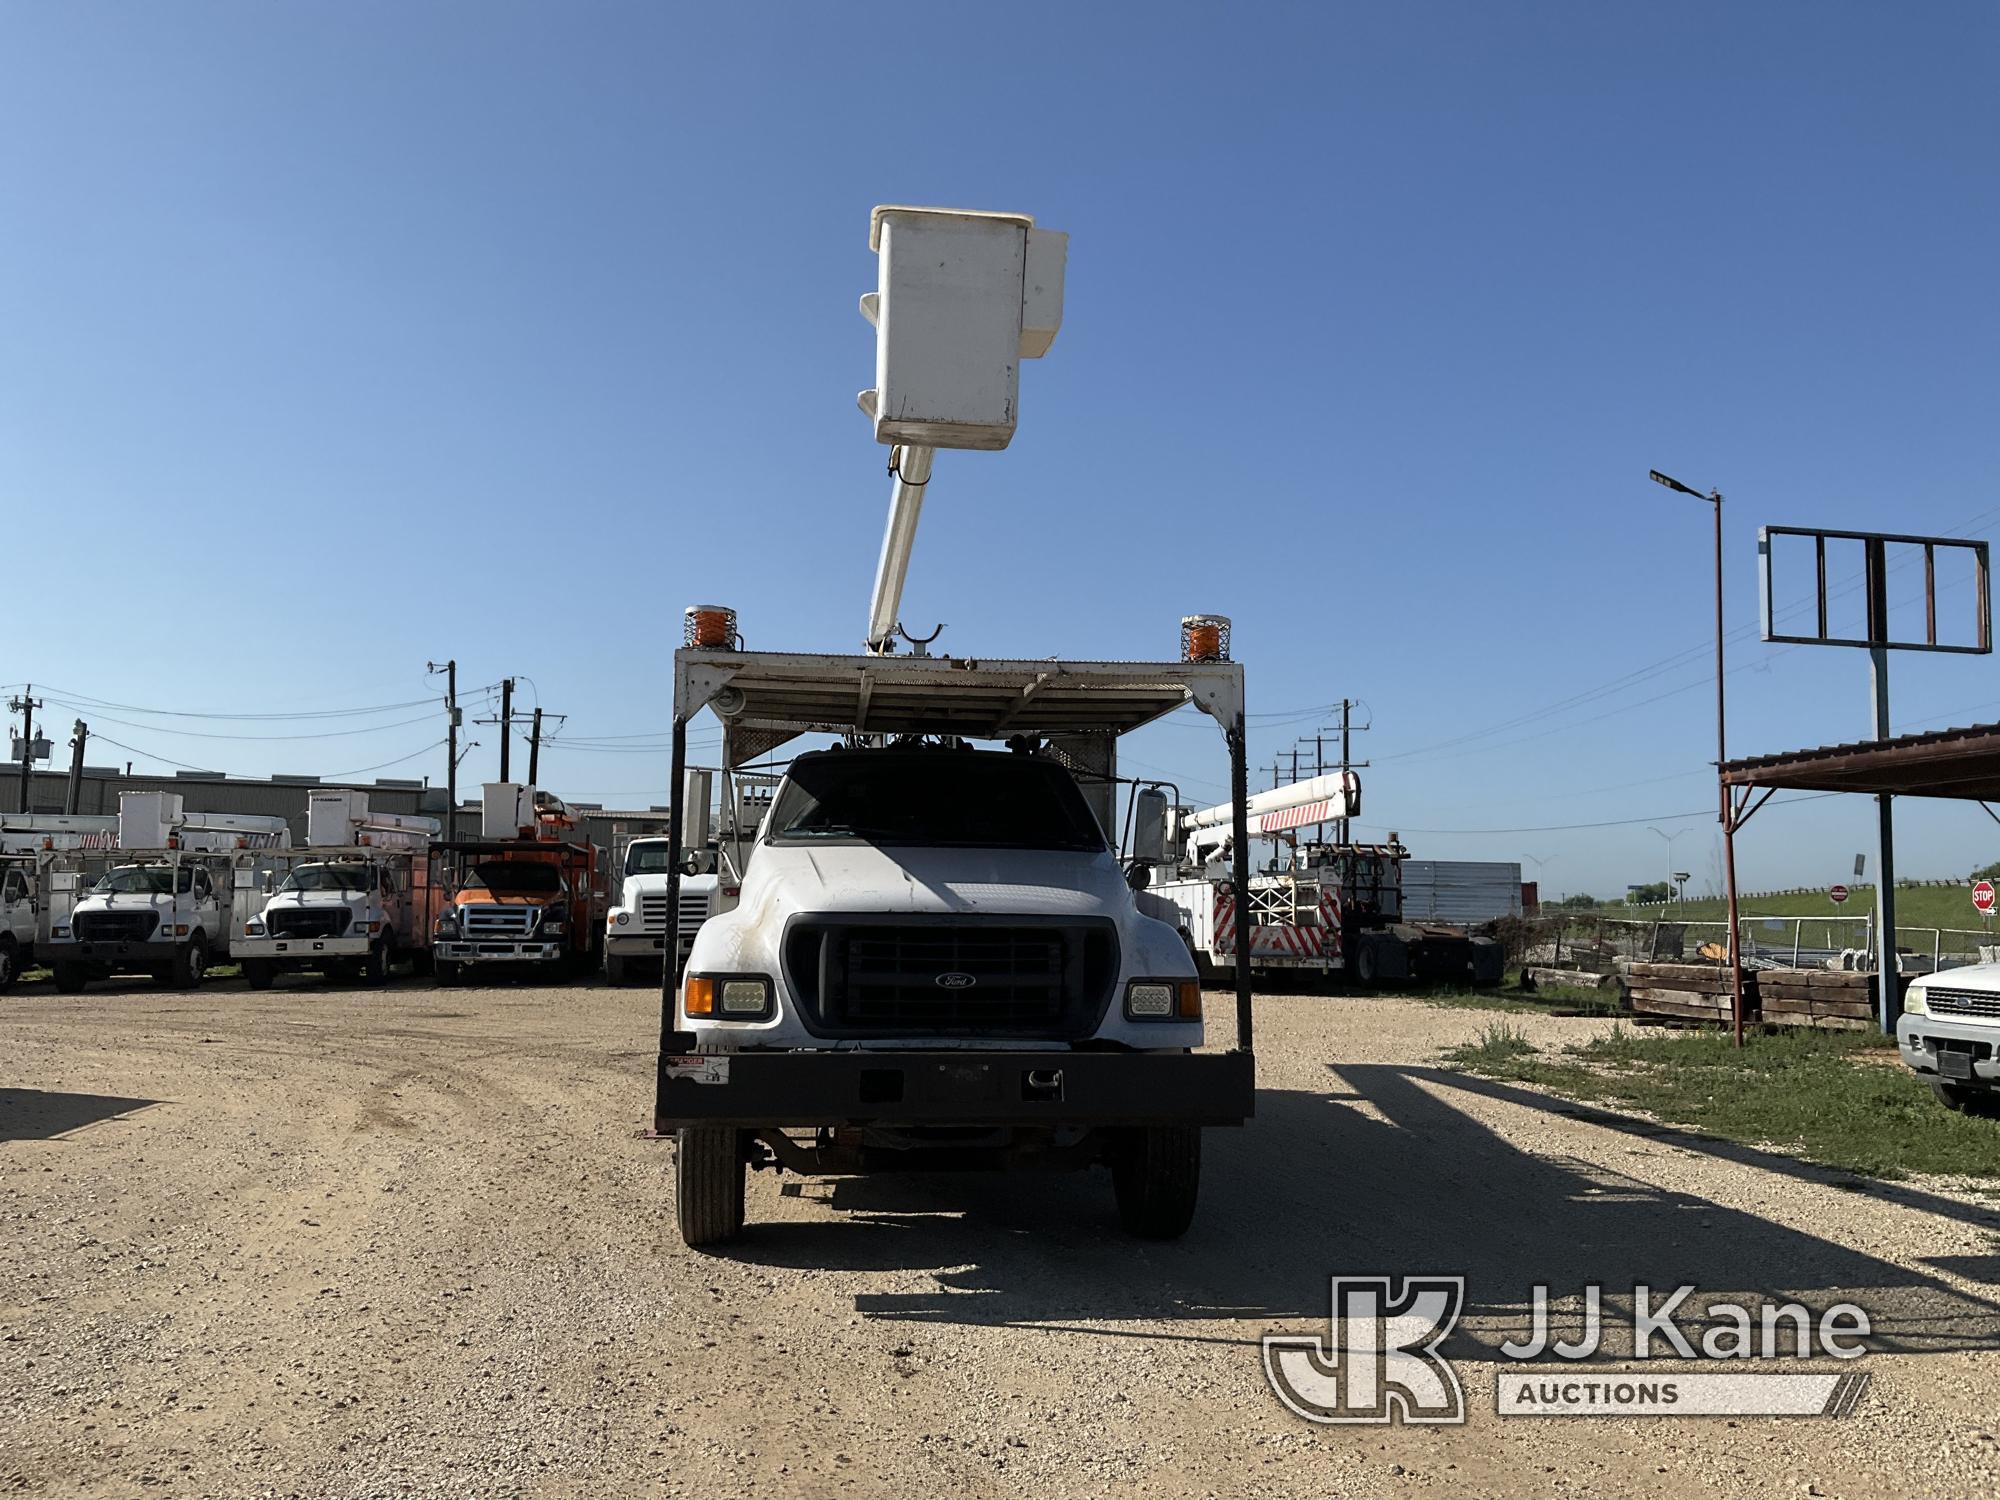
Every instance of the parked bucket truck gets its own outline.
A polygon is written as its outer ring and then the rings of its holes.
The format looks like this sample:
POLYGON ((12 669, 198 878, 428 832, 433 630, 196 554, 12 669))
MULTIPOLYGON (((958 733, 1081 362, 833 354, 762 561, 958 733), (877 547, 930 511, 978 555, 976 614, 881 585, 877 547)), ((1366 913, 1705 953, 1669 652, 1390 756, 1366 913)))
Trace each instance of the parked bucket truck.
POLYGON ((496 974, 575 974, 593 971, 600 961, 606 899, 603 851, 578 835, 579 822, 559 798, 523 783, 501 782, 483 786, 480 840, 435 844, 436 852, 451 858, 451 894, 434 921, 433 964, 439 984, 454 984, 472 970, 496 974))
MULTIPOLYGON (((884 207, 870 226, 881 279, 862 307, 877 331, 877 386, 861 398, 896 474, 863 655, 745 652, 729 609, 692 608, 674 664, 673 786, 682 784, 689 722, 706 709, 721 722, 724 772, 737 772, 781 749, 795 751, 741 873, 741 889, 697 930, 683 971, 664 984, 654 1133, 676 1139, 676 1219, 687 1244, 717 1244, 742 1230, 748 1168, 826 1175, 957 1168, 1108 1167, 1123 1224, 1144 1237, 1178 1236, 1195 1214, 1203 1126, 1242 1124, 1252 1113, 1254 1070, 1249 986, 1238 985, 1235 1049, 1206 1052, 1203 1001, 1191 956, 1174 926, 1142 913, 1112 848, 1119 737, 1191 704, 1221 728, 1240 802, 1246 776, 1242 667, 1229 659, 1227 621, 1190 616, 1178 660, 1134 663, 896 655, 901 594, 935 446, 1003 448, 1015 429, 1018 360, 1044 352, 1060 318, 1063 240, 1019 216, 884 207)), ((684 877, 669 865, 667 930, 674 930, 684 877)), ((670 846, 683 848, 685 797, 670 809, 670 846)), ((1244 818, 1236 815, 1239 886, 1248 887, 1244 818)))
POLYGON ((307 821, 308 858, 294 861, 258 912, 245 920, 233 951, 251 988, 268 989, 281 972, 314 970, 331 977, 383 985, 395 963, 404 959, 420 970, 428 966, 433 922, 431 845, 441 826, 435 818, 372 811, 366 790, 330 789, 309 794, 307 821))
POLYGON ((38 963, 48 951, 51 929, 58 912, 65 921, 74 902, 77 883, 73 874, 60 882, 50 877, 58 854, 69 856, 86 849, 104 851, 116 844, 116 815, 77 815, 29 813, 0 817, 0 993, 10 989, 24 971, 38 963))
MULTIPOLYGON (((185 989, 200 984, 211 963, 230 955, 233 937, 260 898, 266 871, 290 844, 289 825, 281 818, 242 814, 188 812, 177 793, 127 792, 120 795, 116 862, 99 876, 64 919, 52 923, 47 955, 59 990, 74 994, 92 980, 118 973, 147 973, 162 983, 185 989)), ((80 867, 89 852, 79 850, 69 858, 80 867)))
POLYGON ((1363 987, 1414 980, 1494 984, 1503 976, 1504 950, 1499 943, 1446 923, 1406 920, 1402 872, 1409 851, 1393 836, 1385 844, 1321 843, 1297 838, 1299 829, 1360 814, 1360 785, 1356 772, 1343 771, 1272 789, 1247 800, 1255 834, 1277 839, 1285 851, 1280 865, 1251 875, 1248 904, 1238 901, 1227 873, 1229 804, 1173 815, 1180 836, 1147 895, 1170 904, 1205 975, 1234 974, 1240 969, 1293 980, 1340 979, 1363 987))

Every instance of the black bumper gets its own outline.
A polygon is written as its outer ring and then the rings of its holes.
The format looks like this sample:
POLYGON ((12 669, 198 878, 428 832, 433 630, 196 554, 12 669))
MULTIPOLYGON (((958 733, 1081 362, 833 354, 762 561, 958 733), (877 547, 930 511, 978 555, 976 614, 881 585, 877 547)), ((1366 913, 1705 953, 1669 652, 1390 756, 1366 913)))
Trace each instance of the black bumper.
POLYGON ((1189 1053, 917 1051, 841 1051, 662 1055, 657 1084, 655 1130, 662 1134, 683 1126, 734 1126, 746 1128, 891 1125, 1037 1126, 1241 1125, 1254 1114, 1254 1057, 1247 1053, 1189 1053))
POLYGON ((116 970, 130 969, 144 971, 173 962, 186 940, 123 940, 114 939, 51 944, 46 951, 46 960, 51 963, 78 962, 106 966, 116 970))

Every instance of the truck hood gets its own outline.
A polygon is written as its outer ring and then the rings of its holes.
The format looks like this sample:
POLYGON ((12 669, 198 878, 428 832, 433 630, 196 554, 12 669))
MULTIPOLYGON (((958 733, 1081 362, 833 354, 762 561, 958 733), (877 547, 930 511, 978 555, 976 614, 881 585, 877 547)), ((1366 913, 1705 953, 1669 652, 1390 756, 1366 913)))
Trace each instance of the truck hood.
POLYGON ((862 844, 814 845, 759 845, 742 888, 741 909, 787 916, 797 912, 902 913, 1114 917, 1130 909, 1132 898, 1123 875, 1108 852, 879 847, 862 844))
POLYGON ((469 906, 487 904, 506 906, 533 906, 538 907, 562 904, 568 899, 559 893, 496 892, 488 890, 469 890, 456 893, 452 899, 453 906, 469 906))
POLYGON ((267 904, 267 909, 284 909, 342 907, 351 904, 365 904, 366 893, 325 891, 315 890, 282 892, 274 895, 267 904))
POLYGON ((78 900, 72 911, 132 911, 169 908, 173 905, 173 897, 163 894, 111 893, 87 895, 78 900))

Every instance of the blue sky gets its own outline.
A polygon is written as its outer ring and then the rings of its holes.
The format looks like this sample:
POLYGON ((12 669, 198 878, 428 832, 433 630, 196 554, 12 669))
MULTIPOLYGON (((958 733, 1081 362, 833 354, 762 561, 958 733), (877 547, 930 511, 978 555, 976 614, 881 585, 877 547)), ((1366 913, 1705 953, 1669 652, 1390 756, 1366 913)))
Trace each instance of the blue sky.
MULTIPOLYGON (((59 684, 49 716, 66 728, 76 701, 268 716, 422 700, 425 661, 456 655, 466 689, 522 676, 522 703, 569 715, 541 779, 565 796, 631 805, 664 800, 669 655, 686 602, 733 602, 752 647, 854 649, 860 639, 888 487, 854 392, 872 381, 867 212, 878 201, 1018 209, 1072 235, 1065 326, 1049 358, 1024 370, 1022 428, 1008 453, 941 455, 904 611, 959 654, 1159 656, 1188 610, 1232 614, 1266 767, 1345 695, 1366 703, 1366 833, 1397 828, 1420 857, 1543 858, 1546 887, 1610 893, 1673 862, 1710 879, 1713 823, 1661 819, 1712 804, 1707 509, 1646 483, 1651 466, 1727 493, 1733 752, 1860 738, 1869 730, 1864 657, 1758 643, 1753 557, 1760 522, 1992 535, 2000 518, 1994 445, 1999 14, 1989 4, 974 6, 246 4, 0 6, 0 487, 14 619, 0 680, 59 684)), ((422 706, 339 719, 183 719, 100 707, 84 717, 140 764, 330 772, 443 776, 422 706)), ((1835 880, 1869 841, 1870 808, 1840 798, 1764 813, 1742 842, 1746 886, 1835 880)), ((1991 658, 1898 656, 1894 717, 1911 728, 2000 716, 1991 658)), ((2000 854, 2000 831, 1976 807, 1905 807, 1904 871, 1950 875, 2000 854)), ((1126 757, 1219 798, 1227 768, 1202 723, 1164 723, 1126 757)), ((494 774, 491 728, 463 774, 494 774)))

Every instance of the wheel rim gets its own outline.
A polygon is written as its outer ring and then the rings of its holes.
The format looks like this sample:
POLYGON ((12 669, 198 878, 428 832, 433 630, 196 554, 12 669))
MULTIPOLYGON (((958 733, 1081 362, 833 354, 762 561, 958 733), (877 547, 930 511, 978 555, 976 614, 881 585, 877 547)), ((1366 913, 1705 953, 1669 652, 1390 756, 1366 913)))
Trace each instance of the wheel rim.
POLYGON ((199 982, 205 973, 205 950, 199 943, 191 946, 189 953, 188 966, 189 976, 192 981, 199 982))

